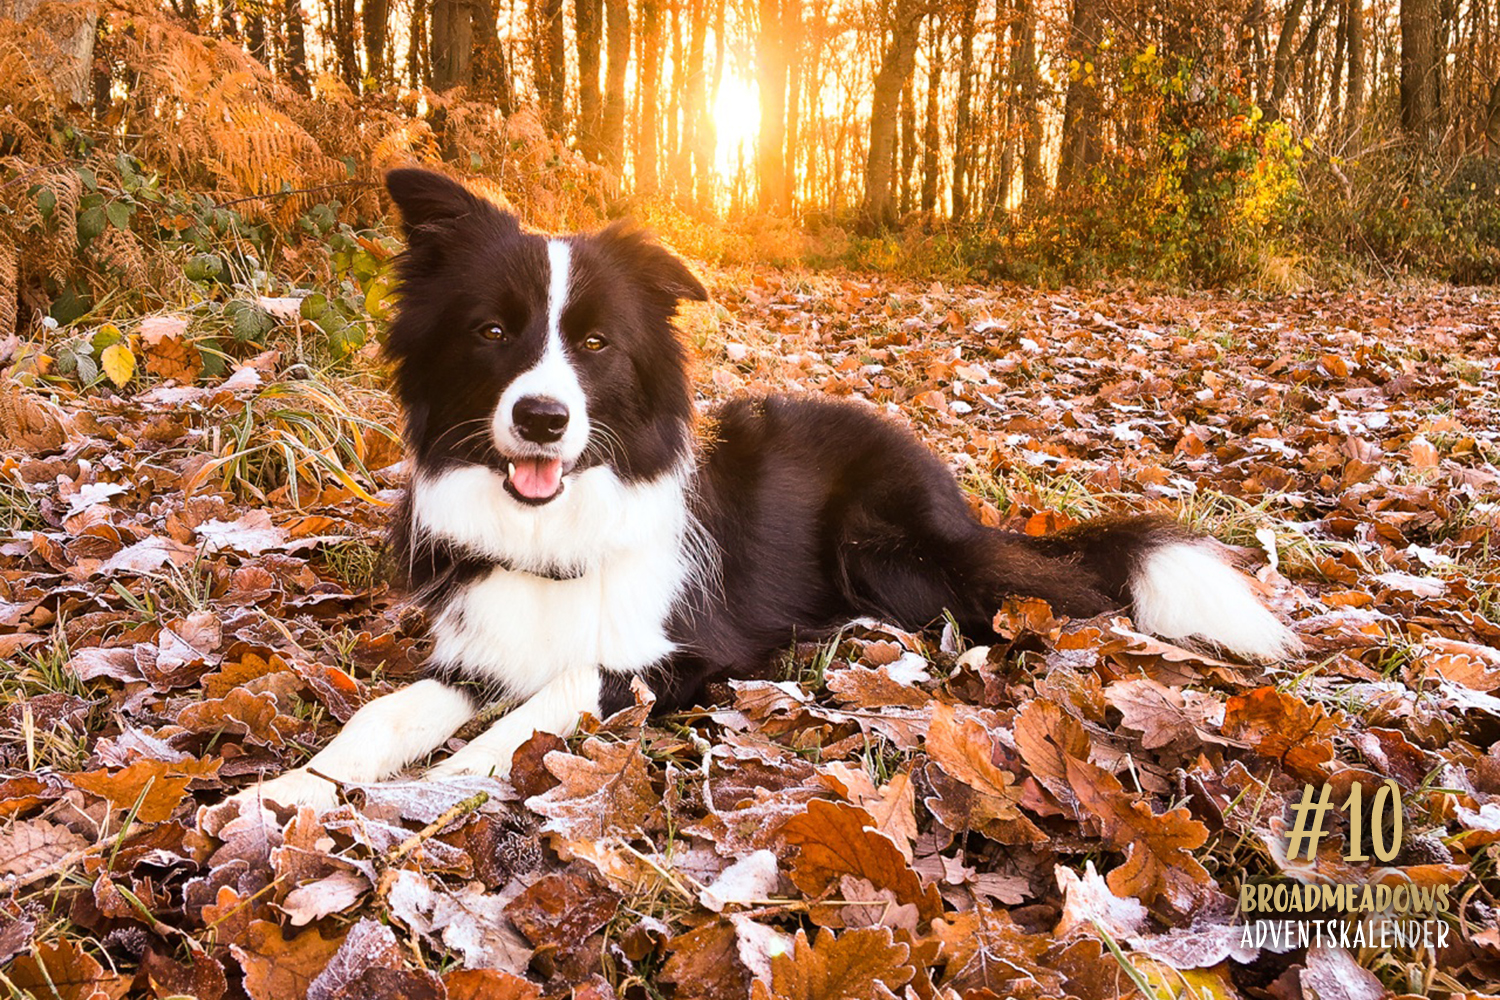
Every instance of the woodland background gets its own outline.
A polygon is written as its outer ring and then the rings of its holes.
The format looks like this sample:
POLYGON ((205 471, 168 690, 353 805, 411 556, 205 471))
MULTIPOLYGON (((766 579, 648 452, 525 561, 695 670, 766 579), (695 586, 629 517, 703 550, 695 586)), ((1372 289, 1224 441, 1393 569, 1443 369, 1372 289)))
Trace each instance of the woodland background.
POLYGON ((831 264, 932 275, 1067 281, 1117 274, 1198 284, 1255 283, 1276 288, 1407 273, 1471 283, 1495 280, 1500 231, 1500 13, 1489 0, 1240 0, 1187 4, 1100 0, 879 0, 311 0, 102 4, 5 0, 0 48, 0 152, 8 166, 0 225, 14 247, 0 263, 0 331, 12 328, 11 298, 67 322, 109 283, 164 292, 175 272, 140 281, 164 241, 218 254, 221 231, 235 228, 268 265, 302 234, 368 226, 383 215, 372 185, 381 170, 408 159, 445 162, 506 196, 538 227, 581 227, 628 210, 706 261, 831 264), (180 212, 136 211, 166 198, 180 212), (215 215, 193 199, 212 196, 215 215))
POLYGON ((1500 98, 1500 3, 1482 0, 502 0, 0 0, 0 996, 48 998, 576 998, 858 1000, 1492 997, 1500 992, 1500 349, 1500 98), (221 806, 230 792, 305 761, 364 702, 416 677, 427 645, 421 616, 387 582, 382 529, 404 482, 399 427, 378 353, 400 241, 378 185, 382 170, 415 161, 447 170, 541 229, 575 229, 633 215, 688 258, 714 296, 680 316, 701 404, 769 388, 863 399, 909 426, 949 461, 984 522, 1039 534, 1108 512, 1164 512, 1227 542, 1308 646, 1295 661, 1253 668, 1139 634, 1125 615, 1065 621, 1034 600, 996 608, 997 643, 978 647, 941 621, 918 633, 870 620, 788 649, 764 678, 728 685, 705 708, 647 720, 646 704, 525 745, 511 779, 351 786, 323 817, 221 806), (1447 946, 1264 948, 1244 944, 1234 905, 1241 887, 1325 880, 1449 889, 1447 946), (1362 829, 1400 847, 1384 861, 1347 862, 1350 815, 1337 813, 1315 861, 1286 857, 1291 805, 1322 782, 1363 796, 1362 829), (1400 811, 1372 807, 1389 781, 1400 790, 1400 811))

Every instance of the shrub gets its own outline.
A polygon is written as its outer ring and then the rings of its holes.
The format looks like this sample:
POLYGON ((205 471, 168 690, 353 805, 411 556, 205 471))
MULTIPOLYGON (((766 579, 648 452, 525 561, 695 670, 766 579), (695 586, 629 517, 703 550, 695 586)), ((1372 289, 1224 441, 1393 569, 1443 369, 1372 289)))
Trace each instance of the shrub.
POLYGON ((1263 253, 1276 246, 1300 192, 1296 165, 1304 149, 1284 124, 1270 122, 1234 88, 1201 83, 1188 60, 1164 61, 1152 45, 1131 55, 1117 55, 1107 45, 1099 50, 1100 66, 1072 64, 1069 72, 1108 75, 1117 81, 1111 118, 1132 123, 1106 152, 1103 161, 1037 216, 1024 219, 1006 234, 1006 252, 995 271, 1007 277, 1029 278, 1037 275, 1074 280, 1121 272, 1154 279, 1216 283, 1250 274, 1263 253))

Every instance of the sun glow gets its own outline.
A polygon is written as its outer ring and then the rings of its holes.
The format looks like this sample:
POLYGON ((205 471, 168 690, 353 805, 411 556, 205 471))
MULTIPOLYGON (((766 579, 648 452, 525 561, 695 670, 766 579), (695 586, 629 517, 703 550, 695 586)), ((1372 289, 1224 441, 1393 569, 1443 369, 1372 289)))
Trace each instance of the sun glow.
POLYGON ((714 107, 714 119, 717 135, 715 163, 721 178, 732 178, 743 162, 747 167, 754 162, 755 142, 760 120, 760 107, 757 88, 753 82, 728 73, 722 81, 714 107))

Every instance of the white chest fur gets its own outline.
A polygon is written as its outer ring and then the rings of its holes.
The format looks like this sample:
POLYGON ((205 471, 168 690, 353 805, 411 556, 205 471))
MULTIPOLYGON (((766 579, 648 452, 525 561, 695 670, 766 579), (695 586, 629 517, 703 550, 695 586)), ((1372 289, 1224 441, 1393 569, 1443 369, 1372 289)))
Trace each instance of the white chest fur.
POLYGON ((625 484, 603 465, 574 476, 562 496, 542 507, 523 506, 506 493, 500 476, 484 467, 463 467, 413 482, 413 510, 418 530, 480 556, 503 561, 511 568, 496 567, 455 593, 433 620, 434 663, 458 667, 470 677, 503 685, 513 697, 526 698, 565 671, 596 666, 629 673, 645 669, 674 652, 665 625, 694 568, 683 474, 672 474, 642 484, 625 484), (574 579, 554 580, 525 570, 580 572, 574 579))

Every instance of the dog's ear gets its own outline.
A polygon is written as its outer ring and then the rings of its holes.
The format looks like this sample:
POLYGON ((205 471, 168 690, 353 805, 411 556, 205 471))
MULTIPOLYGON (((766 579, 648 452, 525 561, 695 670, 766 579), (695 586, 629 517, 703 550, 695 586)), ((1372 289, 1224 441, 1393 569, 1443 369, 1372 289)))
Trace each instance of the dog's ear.
POLYGON ((703 285, 682 260, 658 243, 646 232, 626 222, 615 222, 595 237, 603 249, 626 269, 647 291, 667 298, 674 303, 681 300, 707 301, 709 296, 703 285))
POLYGON ((484 217, 511 227, 518 227, 515 218, 488 201, 473 194, 456 181, 436 172, 419 168, 397 168, 385 174, 385 184, 401 215, 403 230, 408 238, 424 227, 449 223, 472 217, 484 217))

